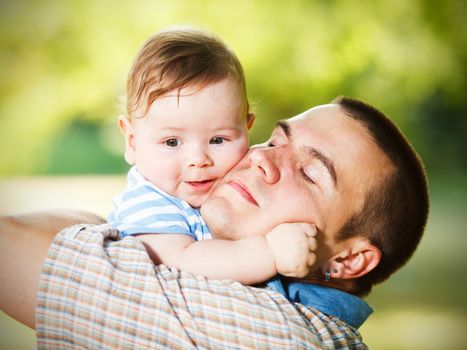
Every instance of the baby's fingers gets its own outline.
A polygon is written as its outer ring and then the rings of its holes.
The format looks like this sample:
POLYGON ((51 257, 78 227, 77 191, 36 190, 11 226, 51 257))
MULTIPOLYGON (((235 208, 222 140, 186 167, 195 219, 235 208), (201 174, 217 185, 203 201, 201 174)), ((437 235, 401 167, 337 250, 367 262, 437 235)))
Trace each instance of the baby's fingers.
POLYGON ((316 226, 313 224, 305 223, 301 223, 299 224, 301 228, 305 233, 307 236, 308 237, 312 237, 316 236, 317 232, 316 226))
POLYGON ((308 255, 308 259, 307 261, 308 267, 310 267, 314 265, 316 261, 316 254, 314 252, 310 252, 308 255))
POLYGON ((308 244, 309 252, 307 262, 309 267, 315 264, 316 260, 316 256, 315 252, 318 246, 318 245, 317 241, 315 237, 317 232, 316 226, 314 225, 308 225, 308 228, 306 232, 308 239, 308 244))
POLYGON ((315 237, 308 237, 308 247, 310 252, 312 252, 316 251, 317 247, 317 241, 315 237))

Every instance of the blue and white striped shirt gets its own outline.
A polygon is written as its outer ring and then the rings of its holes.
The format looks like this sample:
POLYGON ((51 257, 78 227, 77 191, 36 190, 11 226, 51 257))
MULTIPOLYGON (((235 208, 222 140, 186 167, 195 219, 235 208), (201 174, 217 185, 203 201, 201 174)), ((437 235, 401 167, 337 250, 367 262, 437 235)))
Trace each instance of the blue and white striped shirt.
POLYGON ((199 210, 193 208, 185 201, 174 197, 166 193, 143 177, 135 167, 131 167, 127 177, 128 182, 125 191, 113 200, 114 206, 114 210, 109 214, 108 221, 125 236, 134 234, 151 233, 166 234, 170 233, 179 234, 188 234, 196 240, 212 239, 210 231, 200 213, 199 210))

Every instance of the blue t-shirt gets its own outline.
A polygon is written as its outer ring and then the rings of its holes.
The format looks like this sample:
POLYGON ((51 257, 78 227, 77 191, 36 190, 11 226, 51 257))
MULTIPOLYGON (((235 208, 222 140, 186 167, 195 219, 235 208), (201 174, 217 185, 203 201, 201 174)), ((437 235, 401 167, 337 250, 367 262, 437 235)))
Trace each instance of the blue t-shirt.
POLYGON ((108 220, 110 224, 121 232, 122 236, 147 233, 169 234, 169 233, 190 235, 193 239, 198 240, 208 239, 212 238, 210 231, 199 211, 193 208, 185 201, 172 196, 166 193, 143 177, 135 167, 131 167, 127 177, 127 186, 124 192, 118 196, 114 198, 114 209, 109 215, 108 220))

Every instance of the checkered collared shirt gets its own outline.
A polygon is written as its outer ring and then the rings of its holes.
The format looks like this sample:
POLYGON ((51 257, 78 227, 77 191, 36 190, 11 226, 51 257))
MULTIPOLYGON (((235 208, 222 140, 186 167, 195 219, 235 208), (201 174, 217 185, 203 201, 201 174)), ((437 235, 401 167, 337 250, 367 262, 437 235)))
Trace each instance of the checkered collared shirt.
POLYGON ((160 266, 154 266, 141 243, 133 237, 119 238, 119 233, 108 225, 72 227, 61 232, 52 244, 43 267, 37 300, 36 323, 38 349, 366 349, 357 330, 335 317, 326 315, 313 308, 288 302, 283 296, 271 290, 245 286, 230 280, 217 281, 160 266))

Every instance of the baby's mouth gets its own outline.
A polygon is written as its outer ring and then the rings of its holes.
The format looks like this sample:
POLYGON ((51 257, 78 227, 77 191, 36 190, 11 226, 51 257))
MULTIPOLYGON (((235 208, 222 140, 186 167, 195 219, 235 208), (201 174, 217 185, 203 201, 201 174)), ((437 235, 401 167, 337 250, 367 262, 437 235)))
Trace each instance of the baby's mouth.
POLYGON ((215 181, 216 180, 203 180, 201 181, 185 181, 186 184, 193 190, 197 192, 208 192, 212 187, 215 181))

